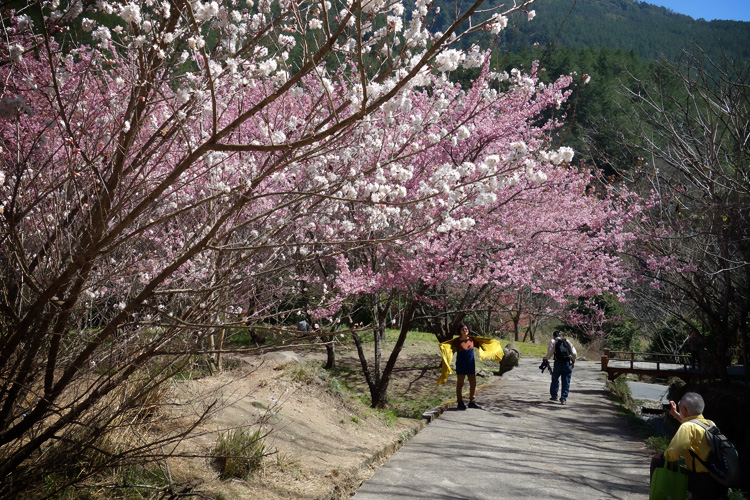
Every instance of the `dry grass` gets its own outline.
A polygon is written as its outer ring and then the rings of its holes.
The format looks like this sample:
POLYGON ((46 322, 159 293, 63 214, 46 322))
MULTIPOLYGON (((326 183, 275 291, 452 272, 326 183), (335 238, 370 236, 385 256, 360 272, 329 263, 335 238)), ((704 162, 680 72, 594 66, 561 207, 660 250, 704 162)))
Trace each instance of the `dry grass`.
MULTIPOLYGON (((151 392, 148 376, 138 377, 115 393, 108 404, 129 404, 132 410, 113 423, 111 430, 97 437, 95 449, 102 453, 85 457, 87 470, 106 465, 108 457, 143 454, 141 460, 125 460, 86 481, 88 498, 94 500, 109 498, 156 498, 164 491, 189 491, 209 498, 282 500, 289 499, 348 498, 358 486, 371 475, 376 467, 424 424, 418 416, 433 405, 455 400, 455 378, 440 386, 435 385, 441 368, 436 341, 433 336, 422 334, 408 338, 395 368, 389 390, 392 408, 386 411, 369 409, 369 393, 364 382, 356 351, 351 344, 338 344, 337 349, 338 370, 331 372, 322 369, 326 352, 322 345, 295 348, 302 362, 277 362, 267 355, 237 355, 228 360, 234 369, 197 379, 173 378, 167 386, 151 392), (244 455, 250 449, 252 473, 230 471, 216 461, 217 456, 236 459, 244 455), (164 436, 188 429, 209 410, 208 414, 186 439, 156 448, 147 446, 164 436), (249 443, 258 439, 253 434, 262 427, 264 433, 260 452, 253 452, 249 443), (239 448, 225 449, 216 446, 222 436, 229 442, 241 442, 239 448), (403 418, 398 415, 411 415, 418 418, 403 418)), ((479 377, 480 384, 493 380, 498 364, 480 363, 484 376, 479 377)))

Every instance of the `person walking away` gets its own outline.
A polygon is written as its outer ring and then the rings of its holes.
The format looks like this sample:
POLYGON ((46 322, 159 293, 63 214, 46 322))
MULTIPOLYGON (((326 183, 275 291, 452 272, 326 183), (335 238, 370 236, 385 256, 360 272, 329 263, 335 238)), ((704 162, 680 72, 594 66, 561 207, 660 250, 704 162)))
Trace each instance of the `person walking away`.
POLYGON ((577 351, 571 342, 563 336, 562 331, 554 330, 553 336, 548 345, 547 355, 543 359, 548 360, 554 358, 554 362, 550 387, 550 401, 558 401, 558 390, 560 386, 560 379, 562 379, 562 386, 560 394, 560 403, 565 404, 569 394, 569 389, 572 372, 577 356, 577 351))
POLYGON ((706 430, 694 421, 699 421, 709 426, 714 425, 712 421, 706 420, 702 413, 705 407, 704 399, 697 393, 688 391, 681 399, 678 404, 670 400, 670 414, 678 420, 681 424, 664 453, 651 456, 651 477, 656 468, 664 466, 665 461, 674 462, 684 458, 686 468, 688 472, 688 491, 691 495, 692 500, 716 500, 725 499, 729 489, 715 480, 701 462, 691 455, 690 450, 702 460, 707 460, 710 450, 710 446, 706 438, 706 430))
POLYGON ((463 400, 463 390, 464 380, 468 377, 469 385, 469 401, 468 408, 482 409, 475 401, 476 381, 476 372, 474 348, 479 349, 481 359, 493 359, 497 361, 502 360, 503 350, 499 341, 487 338, 470 336, 470 326, 465 323, 461 323, 460 336, 440 344, 442 363, 442 373, 436 384, 439 385, 447 381, 448 375, 455 372, 449 367, 454 352, 456 355, 456 365, 457 381, 456 386, 457 410, 466 410, 466 406, 463 400))

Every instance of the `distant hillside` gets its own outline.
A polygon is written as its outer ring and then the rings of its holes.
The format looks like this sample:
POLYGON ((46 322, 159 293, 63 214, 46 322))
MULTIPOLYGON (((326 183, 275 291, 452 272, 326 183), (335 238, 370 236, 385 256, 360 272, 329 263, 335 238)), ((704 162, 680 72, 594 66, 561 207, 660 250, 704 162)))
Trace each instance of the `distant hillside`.
MULTIPOLYGON (((559 46, 573 48, 598 47, 633 49, 646 60, 655 60, 661 54, 674 61, 683 50, 697 44, 713 58, 719 58, 723 49, 735 61, 750 59, 750 22, 695 20, 688 16, 675 13, 666 8, 634 0, 539 0, 533 7, 538 15, 530 22, 524 14, 513 21, 498 40, 501 49, 515 51, 534 43, 545 45, 553 41, 559 46)), ((453 0, 437 0, 436 4, 441 6, 441 18, 437 20, 434 29, 440 30, 447 26, 449 14, 455 10, 453 0)), ((503 0, 488 0, 481 9, 485 9, 508 2, 503 0)), ((490 41, 485 37, 482 41, 483 46, 490 41)))

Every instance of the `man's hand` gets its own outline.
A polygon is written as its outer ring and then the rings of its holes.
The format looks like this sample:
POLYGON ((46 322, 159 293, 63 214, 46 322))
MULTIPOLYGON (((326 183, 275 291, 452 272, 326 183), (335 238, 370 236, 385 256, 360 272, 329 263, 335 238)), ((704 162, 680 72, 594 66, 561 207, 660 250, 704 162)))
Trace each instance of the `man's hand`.
POLYGON ((546 368, 548 370, 551 372, 551 368, 549 364, 548 360, 543 358, 539 368, 543 374, 546 368))
POLYGON ((575 365, 575 361, 573 359, 571 362, 571 369, 573 369, 575 365))
POLYGON ((673 401, 670 400, 670 407, 669 414, 671 415, 680 422, 681 422, 683 418, 681 414, 678 409, 678 404, 673 401))

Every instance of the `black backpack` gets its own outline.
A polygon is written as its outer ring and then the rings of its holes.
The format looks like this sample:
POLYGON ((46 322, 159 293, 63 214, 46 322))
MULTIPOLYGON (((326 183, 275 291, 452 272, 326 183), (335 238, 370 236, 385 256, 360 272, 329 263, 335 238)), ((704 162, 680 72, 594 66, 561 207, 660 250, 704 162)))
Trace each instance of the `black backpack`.
POLYGON ((570 361, 572 354, 572 350, 568 340, 560 336, 555 343, 555 354, 554 359, 564 361, 570 361))
POLYGON ((705 461, 700 458, 691 449, 690 452, 694 460, 698 460, 708 471, 713 478, 722 485, 729 487, 734 487, 739 485, 741 475, 738 453, 733 444, 721 433, 716 425, 708 425, 696 419, 689 421, 696 424, 705 429, 706 438, 710 447, 709 455, 705 461))

